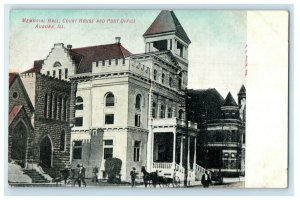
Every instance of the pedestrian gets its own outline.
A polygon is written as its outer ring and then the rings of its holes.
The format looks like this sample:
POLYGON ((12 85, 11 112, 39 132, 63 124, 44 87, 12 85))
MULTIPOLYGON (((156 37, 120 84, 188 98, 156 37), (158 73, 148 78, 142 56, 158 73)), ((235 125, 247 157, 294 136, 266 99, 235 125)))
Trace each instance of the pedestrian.
POLYGON ((73 181, 73 186, 76 186, 76 183, 78 183, 78 186, 81 187, 80 172, 80 164, 77 164, 77 167, 71 171, 73 171, 72 177, 73 181))
POLYGON ((202 175, 201 182, 204 188, 208 188, 211 183, 211 178, 208 171, 205 171, 205 174, 202 175))
POLYGON ((97 166, 96 165, 93 169, 93 177, 92 182, 94 182, 98 183, 98 174, 99 170, 97 166))
POLYGON ((86 188, 85 174, 85 168, 82 163, 80 166, 80 180, 84 185, 86 188))
POLYGON ((65 166, 65 167, 61 172, 64 182, 64 184, 67 184, 67 179, 69 178, 70 174, 68 167, 69 166, 65 166))
POLYGON ((137 169, 134 167, 133 168, 131 172, 130 171, 131 181, 131 187, 135 187, 135 182, 136 176, 137 174, 135 170, 137 169))

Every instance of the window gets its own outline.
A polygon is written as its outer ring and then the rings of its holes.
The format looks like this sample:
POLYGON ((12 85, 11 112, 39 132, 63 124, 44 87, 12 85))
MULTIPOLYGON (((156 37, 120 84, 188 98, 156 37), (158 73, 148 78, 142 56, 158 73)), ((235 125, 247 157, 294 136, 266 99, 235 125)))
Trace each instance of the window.
POLYGON ((137 109, 141 109, 141 96, 139 93, 136 97, 135 108, 137 109))
POLYGON ((118 64, 118 59, 115 59, 115 62, 117 66, 118 64))
POLYGON ((62 131, 60 135, 60 151, 65 151, 65 143, 66 137, 65 139, 66 136, 65 131, 62 131))
POLYGON ((163 105, 161 105, 160 116, 160 118, 165 118, 165 109, 163 105))
POLYGON ((114 114, 106 114, 105 117, 105 124, 114 124, 114 114))
POLYGON ((56 77, 56 72, 57 71, 53 70, 53 77, 56 77))
POLYGON ((49 101, 50 99, 49 104, 49 114, 48 112, 49 118, 52 118, 52 94, 50 94, 49 101))
POLYGON ((102 61, 102 66, 105 66, 105 60, 102 61))
POLYGON ((53 96, 54 100, 53 113, 53 119, 56 119, 57 115, 57 97, 55 96, 53 96))
POLYGON ((156 80, 157 80, 157 70, 154 70, 153 75, 153 79, 156 80))
POLYGON ((19 96, 18 92, 13 92, 13 95, 12 95, 14 99, 17 99, 19 96))
POLYGON ((50 74, 50 71, 47 71, 47 76, 51 75, 50 74))
POLYGON ((178 85, 178 89, 182 89, 182 72, 179 73, 178 85))
POLYGON ((106 97, 106 104, 104 105, 109 106, 114 106, 114 101, 115 101, 114 99, 114 95, 112 93, 108 93, 106 97))
POLYGON ((59 69, 59 79, 63 78, 62 77, 62 71, 63 70, 59 69))
POLYGON ((69 78, 68 77, 68 70, 69 69, 65 68, 65 79, 69 78))
POLYGON ((162 84, 164 84, 165 76, 165 74, 162 74, 162 84))
POLYGON ((123 63, 122 63, 124 66, 125 62, 125 58, 123 58, 123 63))
POLYGON ((83 117, 76 117, 75 120, 75 126, 77 127, 81 127, 83 124, 83 117))
POLYGON ((104 140, 104 154, 103 152, 104 159, 111 158, 113 157, 113 140, 109 139, 108 140, 104 140))
POLYGON ((73 154, 73 159, 81 159, 82 157, 82 141, 74 141, 73 154))
POLYGON ((169 86, 172 87, 172 77, 169 77, 169 86))
POLYGON ((172 108, 168 108, 168 118, 172 118, 172 108))
POLYGON ((183 110, 179 110, 179 119, 183 119, 183 110))
POLYGON ((76 96, 76 104, 75 109, 78 110, 83 110, 83 101, 82 97, 78 96, 77 98, 76 96))
POLYGON ((113 148, 104 148, 104 159, 111 158, 113 157, 113 148))
POLYGON ((48 100, 48 96, 49 95, 45 94, 44 105, 44 117, 47 118, 47 106, 48 100))
POLYGON ((139 141, 134 141, 134 154, 133 161, 135 162, 139 162, 140 160, 140 152, 141 142, 139 141))
POLYGON ((153 102, 152 107, 152 117, 155 118, 156 118, 156 104, 157 103, 153 102))
POLYGON ((53 65, 53 67, 58 67, 62 66, 60 62, 56 61, 53 65))
POLYGON ((135 114, 135 126, 140 127, 140 114, 135 114))
POLYGON ((111 65, 111 60, 109 58, 109 65, 111 65))

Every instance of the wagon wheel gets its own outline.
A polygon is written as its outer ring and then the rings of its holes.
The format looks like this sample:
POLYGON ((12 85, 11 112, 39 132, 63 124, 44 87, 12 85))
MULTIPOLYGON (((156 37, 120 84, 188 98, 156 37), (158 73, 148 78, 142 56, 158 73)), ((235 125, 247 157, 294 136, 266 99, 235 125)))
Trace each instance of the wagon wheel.
POLYGON ((175 187, 180 187, 180 180, 178 176, 177 175, 173 181, 175 187))

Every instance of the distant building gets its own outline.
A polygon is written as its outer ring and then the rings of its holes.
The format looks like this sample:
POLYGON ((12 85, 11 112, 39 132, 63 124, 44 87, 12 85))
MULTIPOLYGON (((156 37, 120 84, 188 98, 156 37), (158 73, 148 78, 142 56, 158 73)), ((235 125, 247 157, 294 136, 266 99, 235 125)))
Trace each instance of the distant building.
POLYGON ((200 165, 212 171, 217 171, 221 170, 224 176, 233 176, 244 175, 245 171, 245 124, 246 90, 243 85, 238 95, 239 104, 236 103, 230 92, 228 94, 225 100, 222 97, 215 89, 199 90, 190 90, 189 95, 191 98, 188 108, 189 107, 190 112, 196 112, 190 116, 193 120, 198 122, 200 131, 199 139, 197 149, 197 160, 200 165))

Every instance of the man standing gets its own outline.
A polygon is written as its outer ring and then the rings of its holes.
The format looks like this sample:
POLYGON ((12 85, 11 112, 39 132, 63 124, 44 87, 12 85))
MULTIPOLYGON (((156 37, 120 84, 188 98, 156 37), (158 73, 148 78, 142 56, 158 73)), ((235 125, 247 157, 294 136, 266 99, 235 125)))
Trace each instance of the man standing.
POLYGON ((73 177, 74 183, 73 181, 73 186, 76 186, 76 183, 78 183, 78 186, 81 187, 80 172, 80 163, 79 165, 78 163, 77 168, 76 167, 73 171, 72 179, 73 177))
POLYGON ((201 182, 204 188, 208 188, 211 183, 211 179, 208 171, 205 171, 205 174, 202 175, 201 182))
POLYGON ((97 175, 99 171, 97 166, 96 165, 93 169, 93 177, 92 182, 94 182, 98 183, 98 179, 97 175))
POLYGON ((68 179, 70 175, 69 171, 68 166, 65 166, 65 169, 61 171, 64 181, 64 184, 67 184, 67 179, 68 179))
POLYGON ((84 185, 86 188, 85 175, 85 168, 82 163, 80 166, 80 180, 84 185))
POLYGON ((131 187, 134 187, 135 186, 135 182, 136 176, 137 174, 135 170, 137 169, 134 167, 133 166, 133 170, 130 172, 131 180, 131 187))

